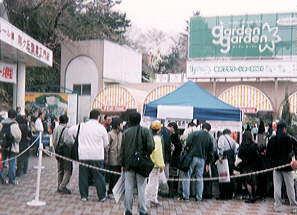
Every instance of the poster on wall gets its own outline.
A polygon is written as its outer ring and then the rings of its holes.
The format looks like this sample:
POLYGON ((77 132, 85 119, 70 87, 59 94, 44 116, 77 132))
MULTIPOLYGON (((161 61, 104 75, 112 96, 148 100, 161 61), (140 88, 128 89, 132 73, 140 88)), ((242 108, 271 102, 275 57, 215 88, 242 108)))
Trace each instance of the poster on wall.
POLYGON ((69 122, 71 125, 76 124, 77 118, 77 95, 75 94, 57 93, 26 93, 25 100, 25 108, 28 112, 30 114, 36 117, 40 111, 44 113, 45 113, 46 116, 51 118, 52 120, 58 117, 63 114, 67 113, 67 114, 69 118, 69 122))

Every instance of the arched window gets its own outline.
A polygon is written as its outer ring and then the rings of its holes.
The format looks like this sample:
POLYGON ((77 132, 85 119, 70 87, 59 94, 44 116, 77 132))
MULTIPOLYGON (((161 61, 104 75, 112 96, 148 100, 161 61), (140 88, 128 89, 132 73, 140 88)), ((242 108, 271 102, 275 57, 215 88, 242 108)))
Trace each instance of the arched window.
POLYGON ((254 87, 246 85, 238 85, 227 89, 223 93, 219 95, 219 99, 233 106, 240 108, 256 108, 257 111, 273 111, 272 103, 271 102, 269 98, 260 90, 254 87))

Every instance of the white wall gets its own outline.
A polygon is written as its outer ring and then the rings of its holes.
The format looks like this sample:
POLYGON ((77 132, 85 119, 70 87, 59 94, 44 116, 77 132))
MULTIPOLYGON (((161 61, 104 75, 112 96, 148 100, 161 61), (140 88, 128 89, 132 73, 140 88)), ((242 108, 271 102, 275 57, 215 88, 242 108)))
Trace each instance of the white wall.
POLYGON ((103 75, 104 79, 112 81, 122 82, 137 83, 141 83, 142 59, 142 55, 134 50, 130 48, 121 46, 115 43, 108 41, 104 40, 104 50, 103 71, 103 75))
POLYGON ((91 84, 91 96, 79 96, 78 99, 78 121, 82 121, 83 117, 88 117, 90 109, 91 109, 91 103, 97 94, 98 92, 99 73, 98 73, 95 62, 89 57, 83 56, 78 56, 71 61, 67 67, 66 72, 65 85, 67 89, 69 89, 73 90, 73 85, 76 84, 91 84))
POLYGON ((91 102, 93 101, 90 96, 78 96, 78 122, 83 122, 84 120, 84 118, 89 118, 89 114, 91 109, 91 104, 92 106, 91 102))

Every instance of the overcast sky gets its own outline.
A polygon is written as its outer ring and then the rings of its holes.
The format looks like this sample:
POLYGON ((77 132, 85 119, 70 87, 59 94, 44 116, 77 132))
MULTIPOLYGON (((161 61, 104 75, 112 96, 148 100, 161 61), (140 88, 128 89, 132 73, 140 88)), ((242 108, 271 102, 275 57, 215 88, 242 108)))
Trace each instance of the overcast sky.
POLYGON ((168 33, 175 33, 183 31, 186 25, 185 21, 192 15, 193 11, 200 11, 202 16, 231 15, 260 13, 291 12, 297 12, 297 0, 217 0, 122 0, 122 3, 116 8, 127 13, 128 18, 132 21, 132 24, 144 30, 154 28, 160 29, 168 33))

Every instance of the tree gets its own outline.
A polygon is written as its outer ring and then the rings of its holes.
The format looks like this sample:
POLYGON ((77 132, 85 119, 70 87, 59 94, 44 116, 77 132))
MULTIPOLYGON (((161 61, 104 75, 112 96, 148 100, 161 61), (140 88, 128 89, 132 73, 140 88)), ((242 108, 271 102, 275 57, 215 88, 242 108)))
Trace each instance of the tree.
POLYGON ((167 55, 162 56, 162 61, 160 64, 161 67, 160 72, 163 73, 184 73, 186 70, 187 53, 187 49, 188 39, 186 34, 181 33, 177 41, 170 51, 167 55))
POLYGON ((287 127, 291 127, 292 123, 292 115, 290 111, 290 106, 288 96, 288 88, 286 88, 285 95, 285 104, 284 102, 281 118, 281 120, 287 124, 289 126, 287 127))
POLYGON ((127 35, 129 38, 129 46, 136 49, 143 54, 142 69, 142 76, 146 79, 152 79, 155 73, 162 73, 164 69, 163 68, 165 63, 163 58, 169 54, 175 45, 176 41, 175 37, 168 34, 160 30, 156 29, 150 29, 144 32, 137 28, 133 27, 128 31, 127 35))
MULTIPOLYGON (((53 50, 53 68, 27 68, 26 85, 26 89, 30 91, 53 90, 49 88, 40 89, 40 85, 60 85, 60 57, 61 43, 66 40, 70 40, 106 39, 120 43, 125 43, 126 41, 124 34, 130 25, 130 21, 126 18, 126 14, 111 10, 115 5, 120 3, 120 1, 108 0, 95 0, 91 1, 79 0, 3 0, 5 6, 11 23, 37 40, 52 50, 53 50), (39 86, 37 89, 35 86, 39 86)), ((59 90, 59 87, 54 90, 59 90)))

